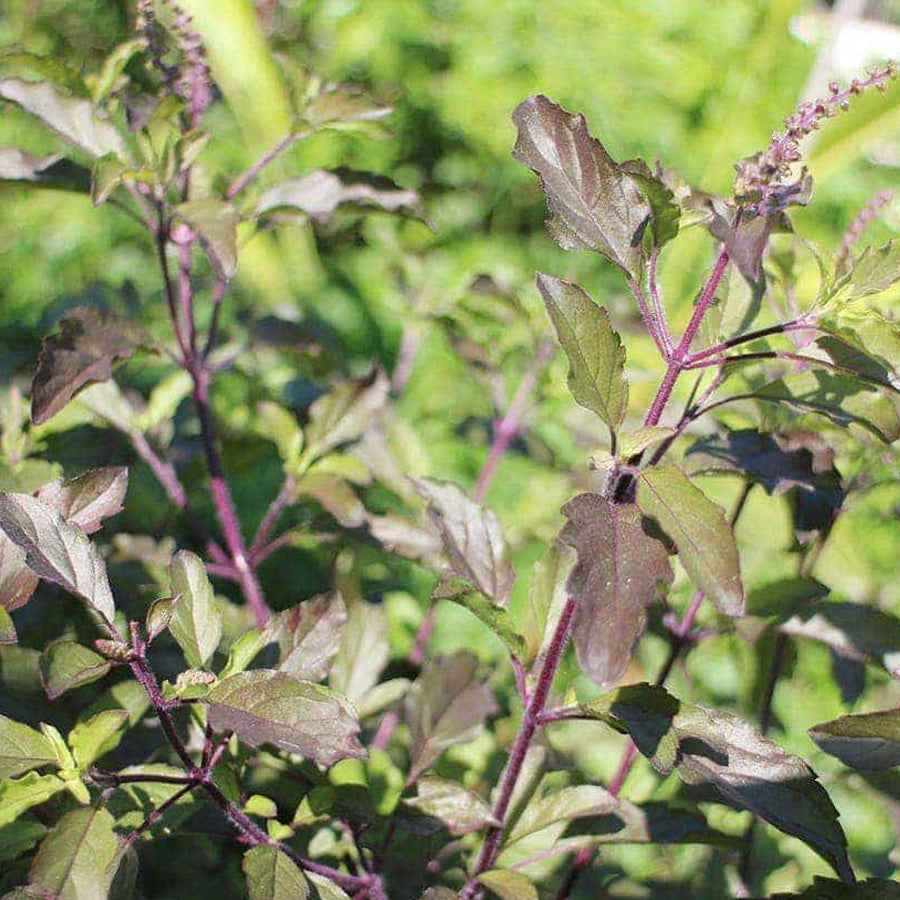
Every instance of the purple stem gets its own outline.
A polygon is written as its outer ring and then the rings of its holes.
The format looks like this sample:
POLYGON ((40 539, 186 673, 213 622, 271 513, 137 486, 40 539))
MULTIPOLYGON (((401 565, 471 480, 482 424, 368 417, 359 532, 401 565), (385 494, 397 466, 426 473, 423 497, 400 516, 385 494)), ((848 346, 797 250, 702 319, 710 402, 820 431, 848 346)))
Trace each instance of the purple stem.
POLYGON ((773 335, 796 331, 810 331, 819 330, 815 323, 796 320, 790 322, 778 324, 744 334, 719 343, 696 353, 690 354, 686 361, 686 367, 690 367, 696 362, 721 353, 736 346, 773 335))
POLYGON ((280 491, 270 505, 257 531, 249 550, 249 556, 253 562, 265 545, 266 540, 277 522, 282 513, 293 500, 296 486, 296 477, 289 473, 285 478, 280 491))
POLYGON ((659 255, 659 249, 652 251, 649 261, 648 270, 648 280, 650 295, 655 316, 664 347, 663 352, 664 358, 668 359, 674 347, 673 341, 666 317, 664 308, 661 300, 657 275, 657 266, 659 255))
POLYGON ((137 454, 148 466, 157 480, 171 500, 180 509, 184 509, 187 504, 186 493, 173 466, 160 458, 150 445, 142 433, 134 430, 129 436, 132 444, 137 454))
POLYGON ((668 368, 645 421, 645 426, 654 426, 658 424, 678 377, 681 373, 688 357, 691 345, 699 330, 703 318, 712 302, 715 292, 728 264, 729 258, 727 251, 723 248, 720 252, 718 259, 711 275, 705 286, 682 338, 680 342, 671 355, 668 368))
MULTIPOLYGON (((556 671, 568 642, 577 602, 569 596, 564 607, 543 663, 536 687, 524 711, 519 731, 513 744, 500 786, 497 800, 492 810, 492 818, 501 823, 505 823, 506 815, 528 751, 539 723, 539 718, 545 707, 556 671)), ((471 900, 478 891, 478 876, 492 868, 496 860, 504 832, 505 824, 490 829, 485 839, 478 863, 472 876, 459 894, 460 900, 471 900)))
POLYGON ((259 175, 262 170, 296 142, 309 136, 313 132, 306 130, 289 134, 270 149, 255 163, 235 180, 228 189, 225 195, 226 200, 232 200, 252 181, 259 175))
POLYGON ((547 338, 539 346, 535 357, 531 365, 525 373, 503 419, 495 425, 491 450, 478 476, 473 496, 477 503, 482 503, 498 467, 510 444, 519 432, 532 393, 537 383, 540 373, 552 354, 555 345, 547 338))
POLYGON ((217 448, 208 393, 209 373, 195 358, 190 370, 194 383, 193 396, 201 427, 201 434, 211 479, 211 493, 232 562, 237 574, 237 579, 258 624, 263 627, 271 617, 260 587, 251 567, 233 499, 225 477, 220 455, 217 448))

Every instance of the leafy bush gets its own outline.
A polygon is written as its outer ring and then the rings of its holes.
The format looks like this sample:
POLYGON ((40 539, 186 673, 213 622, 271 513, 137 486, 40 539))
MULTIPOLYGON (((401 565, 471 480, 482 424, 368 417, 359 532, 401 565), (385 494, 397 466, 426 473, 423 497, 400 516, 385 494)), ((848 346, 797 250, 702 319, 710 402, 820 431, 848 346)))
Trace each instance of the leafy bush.
MULTIPOLYGON (((375 138, 392 110, 357 86, 330 83, 282 56, 268 62, 288 87, 290 130, 242 172, 230 169, 235 132, 218 116, 217 90, 240 97, 239 65, 214 84, 195 22, 175 3, 141 0, 132 37, 87 75, 25 52, 5 57, 0 97, 44 125, 67 151, 0 150, 0 178, 32 188, 88 192, 93 205, 137 223, 156 258, 168 329, 132 299, 71 306, 43 341, 27 394, 14 378, 0 402, 0 671, 6 696, 0 726, 0 880, 8 898, 170 896, 218 890, 260 898, 530 898, 737 893, 789 889, 772 897, 891 897, 900 893, 871 848, 852 846, 825 785, 897 795, 888 771, 900 763, 897 709, 886 709, 813 722, 805 748, 779 719, 819 710, 811 689, 858 700, 869 678, 884 702, 900 669, 889 559, 880 602, 854 596, 854 562, 828 556, 838 534, 893 510, 900 333, 879 299, 900 277, 899 248, 857 249, 866 227, 888 200, 881 194, 861 213, 835 254, 794 232, 788 213, 812 198, 800 143, 859 94, 888 86, 891 65, 798 108, 764 150, 739 162, 731 195, 701 193, 665 167, 613 159, 580 117, 537 94, 517 106, 515 158, 538 175, 551 214, 548 231, 563 250, 593 250, 619 270, 658 357, 626 369, 626 347, 609 312, 572 281, 539 272, 536 284, 557 342, 529 303, 494 276, 478 276, 457 306, 425 314, 414 295, 394 368, 351 372, 323 324, 229 310, 237 267, 273 233, 357 241, 359 214, 398 216, 428 226, 427 205, 417 192, 380 175, 323 167, 274 181, 269 174, 299 144, 325 132, 354 130, 375 138), (480 425, 471 383, 494 384, 508 356, 526 360, 511 398, 490 427, 490 450, 471 467, 472 492, 433 476, 403 408, 417 389, 438 417, 458 414, 462 454, 480 425), (709 233, 716 255, 677 338, 657 274, 661 251, 689 228, 709 233), (603 425, 607 435, 556 521, 556 497, 570 488, 528 461, 565 456, 603 425), (506 481, 519 503, 505 525, 484 502, 514 451, 525 466, 506 481), (801 648, 830 652, 835 685, 810 684, 801 648), (429 357, 453 349, 465 360, 454 383, 428 376, 429 357), (264 510, 248 510, 234 487, 261 484, 273 497, 264 510), (558 364, 568 368, 568 389, 582 413, 554 394, 558 364), (793 883, 771 884, 772 857, 789 859, 793 883), (696 686, 690 669, 711 645, 720 647, 696 686), (647 782, 642 800, 620 798, 628 778, 647 782), (440 324, 442 344, 421 340, 427 314, 440 324), (821 780, 803 757, 814 751, 830 776, 821 780), (651 394, 634 376, 662 368, 651 394), (74 471, 103 446, 107 464, 74 471), (145 498, 138 517, 127 510, 136 491, 145 498), (666 878, 645 863, 672 860, 666 878)), ((427 259, 390 248, 399 292, 427 259)))

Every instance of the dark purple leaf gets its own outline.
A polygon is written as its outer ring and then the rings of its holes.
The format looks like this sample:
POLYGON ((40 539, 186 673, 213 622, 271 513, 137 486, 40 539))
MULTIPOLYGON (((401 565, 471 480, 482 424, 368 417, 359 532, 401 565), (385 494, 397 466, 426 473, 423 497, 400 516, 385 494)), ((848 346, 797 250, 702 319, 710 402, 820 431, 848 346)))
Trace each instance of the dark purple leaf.
POLYGON ((647 607, 664 587, 671 583, 673 575, 665 545, 645 530, 643 517, 636 504, 614 505, 598 494, 581 494, 563 508, 563 514, 569 519, 559 538, 576 549, 579 561, 568 579, 568 591, 578 602, 573 632, 573 639, 580 664, 585 674, 602 686, 612 685, 622 677, 630 661, 634 647, 645 629, 647 607))

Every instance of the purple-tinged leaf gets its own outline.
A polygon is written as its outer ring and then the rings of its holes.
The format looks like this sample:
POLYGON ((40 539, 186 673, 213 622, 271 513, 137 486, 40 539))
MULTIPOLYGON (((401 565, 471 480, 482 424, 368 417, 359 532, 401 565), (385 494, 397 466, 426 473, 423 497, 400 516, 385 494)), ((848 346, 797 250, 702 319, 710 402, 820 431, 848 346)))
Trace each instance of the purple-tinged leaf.
POLYGON ((267 626, 263 636, 264 642, 275 641, 279 646, 279 669, 298 678, 310 681, 320 681, 326 677, 341 646, 344 630, 348 620, 347 607, 339 591, 311 598, 273 616, 267 626))
POLYGON ((389 552, 418 561, 431 568, 438 568, 442 546, 440 537, 427 519, 420 527, 410 522, 398 515, 390 513, 386 515, 368 515, 368 526, 371 533, 389 552))
POLYGON ((73 641, 60 640, 49 644, 41 654, 40 663, 41 680, 48 699, 55 700, 65 692, 97 680, 109 672, 111 664, 108 660, 91 650, 73 641))
POLYGON ((674 465, 664 464, 643 469, 638 476, 637 505, 645 515, 656 520, 661 528, 676 545, 680 561, 697 588, 703 591, 724 615, 741 616, 744 610, 744 600, 739 561, 733 533, 722 511, 674 465))
POLYGON ((895 708, 871 713, 844 716, 809 729, 809 735, 822 750, 839 759, 846 765, 856 769, 876 771, 894 767, 900 765, 900 709, 895 708))
POLYGON ((631 659, 634 648, 645 628, 647 607, 672 580, 673 575, 665 545, 645 530, 643 517, 636 504, 614 505, 598 494, 581 494, 563 507, 563 514, 569 519, 559 538, 576 549, 579 560, 568 580, 569 593, 578 603, 573 630, 573 639, 581 668, 592 680, 604 687, 614 684, 622 677, 631 659))
POLYGON ((355 703, 363 698, 376 684, 390 657, 390 647, 388 639, 388 623, 383 607, 361 600, 356 600, 346 605, 347 619, 343 629, 339 650, 333 660, 329 677, 330 686, 355 703))
POLYGON ((114 830, 114 820, 106 809, 100 806, 95 808, 85 808, 66 813, 40 845, 29 876, 29 891, 40 897, 55 900, 97 900, 107 897, 121 861, 121 843, 114 830))
POLYGON ((16 78, 5 78, 0 81, 0 97, 14 103, 40 120, 62 138, 83 152, 95 159, 111 153, 123 159, 128 159, 128 152, 122 137, 113 125, 102 117, 98 109, 87 100, 66 95, 48 82, 34 82, 16 78))
POLYGON ((242 742, 254 747, 270 743, 287 752, 300 754, 323 766, 329 766, 342 759, 365 756, 365 751, 357 738, 360 728, 352 709, 344 698, 322 686, 295 678, 286 673, 269 670, 253 670, 232 675, 214 686, 204 701, 208 705, 210 726, 217 732, 234 731, 242 742))
POLYGON ((35 424, 42 424, 67 404, 79 391, 90 383, 106 381, 112 376, 112 363, 131 356, 137 347, 146 342, 143 332, 134 324, 92 307, 76 307, 59 323, 59 332, 44 338, 31 388, 32 418, 35 424))
POLYGON ((190 551, 179 551, 172 559, 169 566, 172 593, 175 598, 168 623, 169 630, 181 648, 189 667, 200 668, 206 665, 218 646, 222 633, 222 616, 202 560, 190 551))
POLYGON ((220 278, 230 280, 236 272, 238 260, 237 239, 237 227, 239 220, 239 213, 232 205, 215 198, 208 198, 186 202, 179 205, 176 210, 178 216, 196 232, 213 269, 220 278))
POLYGON ((508 602, 515 576, 509 557, 509 552, 501 526, 495 514, 469 498, 457 485, 419 478, 412 480, 419 493, 428 504, 428 514, 441 536, 451 571, 483 594, 496 606, 505 608, 508 602))
POLYGON ((405 214, 424 219, 425 215, 420 195, 415 191, 403 188, 386 177, 346 170, 314 170, 299 178, 280 183, 266 190, 259 199, 256 210, 257 217, 285 211, 298 211, 320 223, 326 221, 340 208, 348 207, 373 209, 405 214))
POLYGON ((28 726, 0 714, 0 779, 7 779, 50 764, 56 764, 57 758, 53 745, 44 734, 28 726))
POLYGON ((99 529, 103 521, 121 511, 128 486, 128 469, 124 467, 107 467, 88 471, 72 478, 49 483, 38 491, 38 498, 52 507, 68 522, 78 526, 88 535, 99 529))
POLYGON ((818 601, 808 604, 798 609, 788 618, 783 618, 779 626, 782 632, 791 636, 816 640, 829 646, 836 652, 847 658, 881 665, 894 678, 900 678, 900 619, 884 611, 862 604, 847 602, 818 601))
POLYGON ((598 306, 578 285, 538 272, 537 284, 550 318, 569 361, 568 388, 578 404, 594 412, 605 422, 612 432, 616 432, 621 425, 627 411, 628 399, 628 383, 624 372, 625 350, 618 334, 611 327, 607 310, 598 306))
POLYGON ((85 194, 90 190, 91 178, 90 171, 65 158, 61 153, 43 157, 38 157, 13 147, 0 147, 0 180, 17 182, 45 188, 74 191, 85 194))
POLYGON ((620 688, 578 708, 573 717, 596 718, 631 736, 640 752, 664 775, 675 769, 685 783, 710 789, 729 802, 751 811, 785 833, 800 838, 830 863, 841 878, 852 883, 854 878, 847 855, 846 839, 838 821, 838 813, 815 774, 803 760, 786 752, 762 735, 755 727, 732 714, 682 703, 660 686, 637 684, 620 688))
POLYGON ((652 213, 651 205, 644 199, 634 179, 612 160, 600 142, 590 136, 584 116, 571 114, 541 95, 534 95, 518 106, 512 117, 519 133, 512 156, 539 175, 553 217, 548 224, 549 233, 563 249, 582 249, 595 250, 618 266, 631 278, 639 277, 643 264, 642 236, 652 213))
POLYGON ((242 866, 246 878, 248 893, 248 900, 305 900, 309 895, 309 885, 304 875, 294 862, 283 852, 273 845, 259 845, 249 850, 244 856, 242 866))
POLYGON ((109 623, 114 619, 115 607, 104 561, 96 549, 79 527, 69 524, 54 510, 38 499, 26 494, 0 493, 0 527, 9 539, 24 551, 26 564, 39 577, 52 582, 84 600, 109 623))
POLYGON ((459 783, 432 776, 426 776, 417 781, 417 796, 406 800, 406 804, 440 821, 452 835, 459 836, 496 823, 492 816, 490 807, 484 799, 472 791, 466 789, 459 783))
POLYGON ((39 579, 28 567, 25 562, 25 552, 0 530, 0 605, 7 611, 15 610, 25 605, 30 599, 38 585, 39 579))
POLYGON ((480 731, 487 717, 498 711, 498 705, 489 687, 477 679, 478 659, 468 652, 459 652, 451 656, 439 657, 424 670, 411 689, 405 700, 405 714, 410 733, 410 750, 412 761, 410 779, 414 781, 418 775, 435 762, 447 747, 473 740, 480 731))
POLYGON ((722 241, 732 262, 749 283, 756 285, 763 279, 762 268, 762 258, 776 222, 773 216, 760 216, 735 226, 735 210, 718 201, 713 201, 714 205, 711 219, 708 227, 711 233, 722 241))

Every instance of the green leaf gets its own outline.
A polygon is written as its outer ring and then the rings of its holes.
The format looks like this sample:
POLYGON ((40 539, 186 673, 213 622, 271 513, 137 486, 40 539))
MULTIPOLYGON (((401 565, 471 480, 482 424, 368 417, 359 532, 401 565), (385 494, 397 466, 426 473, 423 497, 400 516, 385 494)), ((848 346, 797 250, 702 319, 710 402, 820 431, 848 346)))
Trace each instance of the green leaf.
POLYGON ((624 370, 625 350, 620 338, 610 324, 607 309, 598 306, 578 285, 538 272, 537 284, 550 317, 570 364, 568 383, 569 389, 577 403, 594 412, 604 421, 614 434, 620 427, 627 411, 628 401, 628 385, 624 370))
POLYGON ((623 676, 646 625, 647 607, 671 583, 673 575, 665 545, 649 533, 640 511, 635 504, 614 505, 598 494, 581 494, 566 505, 561 512, 569 519, 559 539, 577 549, 578 561, 568 580, 568 591, 578 602, 573 629, 573 639, 581 668, 591 679, 602 686, 613 685, 623 676))
POLYGON ((314 129, 329 127, 354 126, 383 119, 393 111, 392 107, 375 101, 360 86, 349 84, 324 84, 298 112, 300 121, 307 123, 314 129))
POLYGON ((520 660, 525 656, 525 638, 516 630, 515 623, 507 611, 494 605, 480 593, 472 593, 462 586, 458 591, 451 585, 446 585, 434 594, 435 599, 447 599, 469 610, 481 621, 502 641, 513 656, 520 660))
POLYGON ((672 190, 652 174, 646 163, 639 158, 621 163, 620 169, 628 174, 638 187, 651 208, 649 225, 644 232, 645 245, 649 245, 649 249, 657 250, 676 237, 679 231, 681 212, 681 208, 676 201, 672 190))
POLYGON ((770 742, 752 725, 729 713, 681 703, 662 687, 639 683, 622 688, 583 706, 573 715, 600 719, 620 731, 630 734, 640 752, 664 775, 675 769, 686 784, 708 789, 741 808, 752 811, 783 832, 801 839, 831 864, 841 878, 852 883, 854 877, 847 855, 846 839, 838 821, 838 813, 815 774, 804 761, 770 742))
POLYGON ((269 743, 291 753, 298 753, 322 765, 328 766, 348 757, 363 757, 365 752, 356 737, 360 729, 352 709, 341 696, 319 685, 297 679, 285 673, 260 669, 236 674, 220 681, 212 688, 204 702, 208 704, 210 725, 217 732, 233 730, 241 741, 254 747, 269 743))
POLYGON ((175 597, 168 625, 169 630, 181 648, 189 665, 193 668, 202 668, 210 659, 218 646, 222 633, 222 616, 204 565, 201 559, 189 551, 180 551, 172 557, 169 568, 172 592, 175 597))
POLYGON ((83 388, 89 384, 108 380, 111 376, 113 362, 130 357, 138 346, 146 343, 143 331, 135 324, 93 307, 75 307, 59 324, 59 332, 44 338, 31 388, 32 418, 36 425, 44 423, 65 406, 83 388))
POLYGON ((242 866, 247 880, 248 900, 305 900, 309 895, 309 885, 303 874, 293 861, 284 853, 272 845, 260 845, 251 849, 244 855, 242 866))
POLYGON ((0 493, 0 527, 13 542, 25 552, 27 565, 41 578, 52 582, 84 600, 110 624, 115 614, 115 606, 103 559, 81 529, 66 522, 57 512, 41 501, 29 495, 0 493))
POLYGON ((30 772, 20 778, 5 778, 0 781, 0 826, 4 826, 14 821, 29 808, 45 802, 66 787, 66 782, 55 775, 40 775, 35 772, 30 772))
POLYGON ((496 823, 489 806, 483 798, 456 782, 432 776, 426 776, 417 781, 417 796, 406 800, 406 804, 440 821, 452 835, 462 835, 496 823))
POLYGON ((744 610, 744 600, 739 561, 733 533, 721 508, 710 500, 675 465, 663 464, 641 470, 638 477, 637 504, 645 515, 656 520, 662 529, 675 544, 682 564, 696 586, 706 594, 724 615, 741 616, 744 610))
POLYGON ((196 232, 213 269, 218 276, 226 281, 231 280, 237 269, 238 256, 237 249, 237 227, 239 220, 239 213, 232 205, 214 198, 184 202, 176 208, 176 214, 196 232))
POLYGON ((419 774, 435 762, 447 747, 473 740, 480 732, 486 718, 499 710, 496 701, 489 687, 477 678, 478 659, 468 652, 458 652, 451 656, 439 657, 427 666, 411 688, 405 700, 405 714, 410 733, 410 752, 412 761, 409 779, 414 782, 419 774))
POLYGON ((119 745, 127 726, 129 716, 127 710, 109 709, 98 713, 77 724, 70 733, 68 739, 77 766, 83 770, 119 745))
POLYGON ((343 694, 354 703, 363 697, 377 682, 390 657, 390 647, 388 639, 388 625, 383 606, 357 600, 347 605, 347 621, 344 627, 339 650, 333 660, 329 676, 330 686, 343 694))
MULTIPOLYGON (((2 594, 0 594, 0 646, 17 644, 18 638, 13 619, 2 604, 2 594)), ((2 590, 2 584, 0 584, 0 590, 2 590)))
POLYGON ((534 95, 518 106, 512 117, 519 133, 512 156, 539 175, 553 217, 548 224, 549 233, 564 250, 581 249, 595 250, 618 266, 631 278, 639 278, 643 264, 642 235, 652 211, 632 177, 612 160, 600 142, 590 136, 583 115, 573 116, 541 95, 534 95))
POLYGON ((304 441, 303 432, 293 414, 283 407, 271 402, 262 402, 257 405, 257 417, 255 421, 255 428, 258 433, 275 444, 288 472, 295 470, 299 461, 304 441))
POLYGON ((38 841, 43 837, 47 830, 45 826, 30 817, 20 818, 16 821, 0 828, 0 863, 12 862, 33 848, 38 841))
POLYGON ((247 798, 244 804, 244 811, 249 814, 263 818, 275 818, 278 814, 277 804, 272 799, 262 795, 254 794, 247 798))
POLYGON ((111 665, 108 660, 91 650, 73 641, 59 640, 48 645, 42 653, 40 660, 41 680, 48 699, 55 700, 65 692, 97 680, 109 672, 111 665))
POLYGON ((566 583, 575 561, 575 554, 571 549, 554 542, 548 548, 544 556, 534 564, 529 591, 529 604, 524 617, 522 632, 526 647, 523 662, 531 666, 544 653, 551 639, 568 596, 566 583))
POLYGON ((29 879, 29 889, 40 896, 52 897, 56 900, 100 900, 107 896, 121 860, 119 839, 113 830, 114 820, 107 810, 101 807, 76 810, 65 814, 42 843, 34 860, 29 879))
POLYGON ((347 481, 339 476, 325 472, 311 472, 302 476, 296 483, 294 496, 295 500, 305 496, 312 497, 345 528, 359 528, 366 522, 366 509, 347 481))
POLYGON ((478 875, 478 881, 503 900, 538 900, 537 890, 529 878, 520 872, 511 870, 494 869, 478 875))
POLYGON ((859 257, 854 261, 850 271, 838 280, 831 292, 831 302, 837 305, 847 304, 871 295, 883 292, 900 280, 900 241, 891 241, 877 250, 867 246, 859 257))
POLYGON ((809 729, 809 735, 821 749, 841 760, 844 764, 857 769, 876 771, 900 765, 900 709, 890 709, 871 713, 844 716, 809 729))
POLYGON ((7 779, 46 765, 56 763, 57 757, 52 742, 42 734, 28 726, 0 714, 0 778, 7 779))
MULTIPOLYGON (((279 645, 279 669, 301 679, 319 681, 326 677, 341 646, 348 617, 347 607, 340 593, 336 591, 329 594, 316 596, 274 615, 266 627, 261 644, 276 641, 279 645)), ((373 635, 365 633, 365 625, 357 619, 368 619, 368 613, 354 609, 354 628, 360 628, 359 637, 371 639, 373 635)), ((371 618, 377 621, 376 632, 383 620, 376 612, 371 618)), ((378 640, 379 653, 383 655, 384 642, 378 640)))
POLYGON ((512 844, 534 833, 559 822, 569 822, 577 819, 610 814, 618 807, 618 800, 605 789, 597 785, 579 785, 565 788, 532 801, 525 808, 506 838, 505 846, 512 844))
POLYGON ((515 577, 506 540, 500 523, 493 511, 481 506, 466 495, 457 485, 414 477, 413 483, 420 495, 428 504, 428 515, 440 534, 451 571, 489 599, 495 606, 503 608, 507 606, 515 577))
POLYGON ((342 170, 332 171, 318 169, 310 171, 301 177, 276 184, 261 195, 256 208, 256 215, 261 216, 286 210, 296 210, 321 223, 328 221, 338 208, 348 207, 379 210, 394 213, 401 213, 424 219, 425 213, 421 198, 415 190, 403 188, 384 176, 342 170))
POLYGON ((65 95, 50 83, 26 81, 18 78, 5 78, 0 81, 0 97, 15 103, 27 112, 39 119, 59 136, 85 153, 95 159, 111 153, 124 160, 129 157, 123 138, 112 124, 103 118, 99 110, 90 101, 65 95))
POLYGON ((0 152, 0 180, 16 182, 32 186, 85 193, 90 190, 91 180, 90 171, 68 160, 61 153, 40 158, 14 147, 1 147, 0 152))
POLYGON ((146 44, 142 38, 136 38, 121 43, 112 50, 105 58, 102 65, 96 74, 88 74, 85 79, 91 91, 91 96, 95 103, 102 101, 128 80, 123 75, 125 68, 131 60, 145 48, 146 44))
POLYGON ((309 411, 310 421, 306 429, 307 445, 304 457, 317 458, 339 445, 357 440, 361 436, 372 420, 384 407, 388 397, 389 383, 384 373, 378 368, 364 378, 343 382, 315 401, 309 411))
POLYGON ((307 880, 312 884, 314 900, 350 900, 349 895, 326 877, 310 872, 306 873, 307 880))

